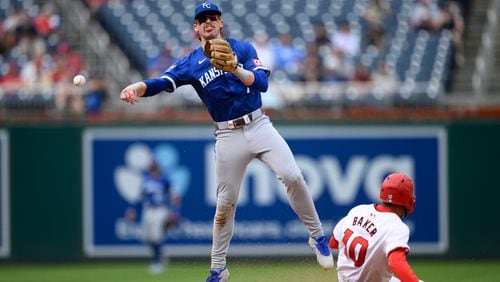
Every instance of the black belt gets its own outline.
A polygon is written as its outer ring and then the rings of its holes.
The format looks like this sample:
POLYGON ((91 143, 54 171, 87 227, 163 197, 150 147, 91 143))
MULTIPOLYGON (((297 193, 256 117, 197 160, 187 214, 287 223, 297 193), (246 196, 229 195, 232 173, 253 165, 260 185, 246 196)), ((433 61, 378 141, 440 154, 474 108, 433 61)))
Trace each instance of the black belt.
POLYGON ((260 108, 250 113, 237 118, 232 120, 220 122, 215 122, 215 125, 217 129, 233 129, 240 128, 250 123, 254 120, 259 117, 263 114, 261 109, 260 108))

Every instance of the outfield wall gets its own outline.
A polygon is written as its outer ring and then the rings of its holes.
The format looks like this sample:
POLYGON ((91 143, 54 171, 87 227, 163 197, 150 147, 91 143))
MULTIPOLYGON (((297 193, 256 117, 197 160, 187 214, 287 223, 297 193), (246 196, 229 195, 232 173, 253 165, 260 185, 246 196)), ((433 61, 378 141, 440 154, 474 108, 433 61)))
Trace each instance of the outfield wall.
MULTIPOLYGON (((184 226, 170 240, 172 254, 176 256, 187 251, 189 255, 208 256, 210 244, 207 229, 213 210, 211 167, 212 128, 208 126, 182 126, 168 125, 144 128, 137 126, 110 126, 88 127, 81 125, 24 125, 3 127, 0 135, 2 163, 0 255, 4 260, 23 261, 77 261, 101 257, 128 257, 145 256, 145 250, 134 236, 134 226, 124 226, 120 220, 121 213, 133 200, 133 188, 119 184, 114 176, 126 172, 126 155, 150 153, 172 156, 172 152, 178 152, 176 179, 185 189, 184 226), (188 234, 189 240, 182 239, 188 234)), ((444 256, 458 258, 498 257, 500 247, 496 243, 500 228, 495 223, 496 205, 500 195, 500 186, 495 177, 500 170, 500 122, 467 122, 443 124, 394 124, 298 126, 292 125, 277 125, 297 156, 298 162, 311 185, 318 210, 328 232, 332 224, 353 204, 373 200, 376 180, 387 169, 405 170, 417 180, 417 208, 411 222, 413 255, 444 256), (338 191, 337 186, 348 187, 349 191, 338 191)), ((293 214, 279 192, 272 194, 264 191, 277 191, 267 172, 257 164, 251 164, 247 187, 271 187, 257 194, 249 192, 242 200, 237 215, 242 222, 232 245, 233 254, 254 256, 268 250, 283 255, 298 255, 308 252, 293 214), (279 245, 290 242, 289 253, 279 253, 279 245), (265 247, 256 253, 251 253, 259 243, 265 247), (245 237, 251 231, 254 237, 245 237)))

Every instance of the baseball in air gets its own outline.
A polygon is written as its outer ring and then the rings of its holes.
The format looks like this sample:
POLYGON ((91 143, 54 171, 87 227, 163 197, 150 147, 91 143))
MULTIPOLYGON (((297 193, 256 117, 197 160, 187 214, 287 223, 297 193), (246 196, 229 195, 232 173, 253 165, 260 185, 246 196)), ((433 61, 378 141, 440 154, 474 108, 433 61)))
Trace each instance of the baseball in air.
POLYGON ((73 79, 73 84, 76 86, 80 87, 84 85, 86 81, 85 77, 82 75, 76 75, 73 79))

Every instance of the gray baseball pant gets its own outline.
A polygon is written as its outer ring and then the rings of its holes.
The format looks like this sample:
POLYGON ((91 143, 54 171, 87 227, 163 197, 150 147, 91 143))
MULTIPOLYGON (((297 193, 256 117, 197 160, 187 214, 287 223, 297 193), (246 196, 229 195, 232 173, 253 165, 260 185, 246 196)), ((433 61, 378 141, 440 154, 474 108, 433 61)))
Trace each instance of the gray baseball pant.
POLYGON ((253 158, 257 158, 269 166, 286 187, 289 200, 292 208, 306 227, 311 237, 316 237, 324 234, 315 206, 303 176, 297 165, 293 155, 287 143, 278 132, 266 115, 261 115, 249 124, 241 128, 233 129, 216 129, 215 133, 216 137, 215 151, 217 184, 217 202, 213 228, 213 238, 211 256, 211 268, 223 268, 226 264, 226 258, 233 233, 236 207, 241 184, 248 164, 253 158))

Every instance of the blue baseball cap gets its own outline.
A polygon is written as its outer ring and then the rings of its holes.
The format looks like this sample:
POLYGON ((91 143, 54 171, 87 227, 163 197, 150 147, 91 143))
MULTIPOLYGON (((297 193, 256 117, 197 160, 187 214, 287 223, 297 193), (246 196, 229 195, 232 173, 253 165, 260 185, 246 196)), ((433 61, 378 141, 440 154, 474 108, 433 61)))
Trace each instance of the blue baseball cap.
POLYGON ((216 14, 221 15, 221 12, 219 8, 215 3, 211 2, 204 2, 196 6, 194 16, 195 20, 200 14, 204 13, 209 12, 216 14))

